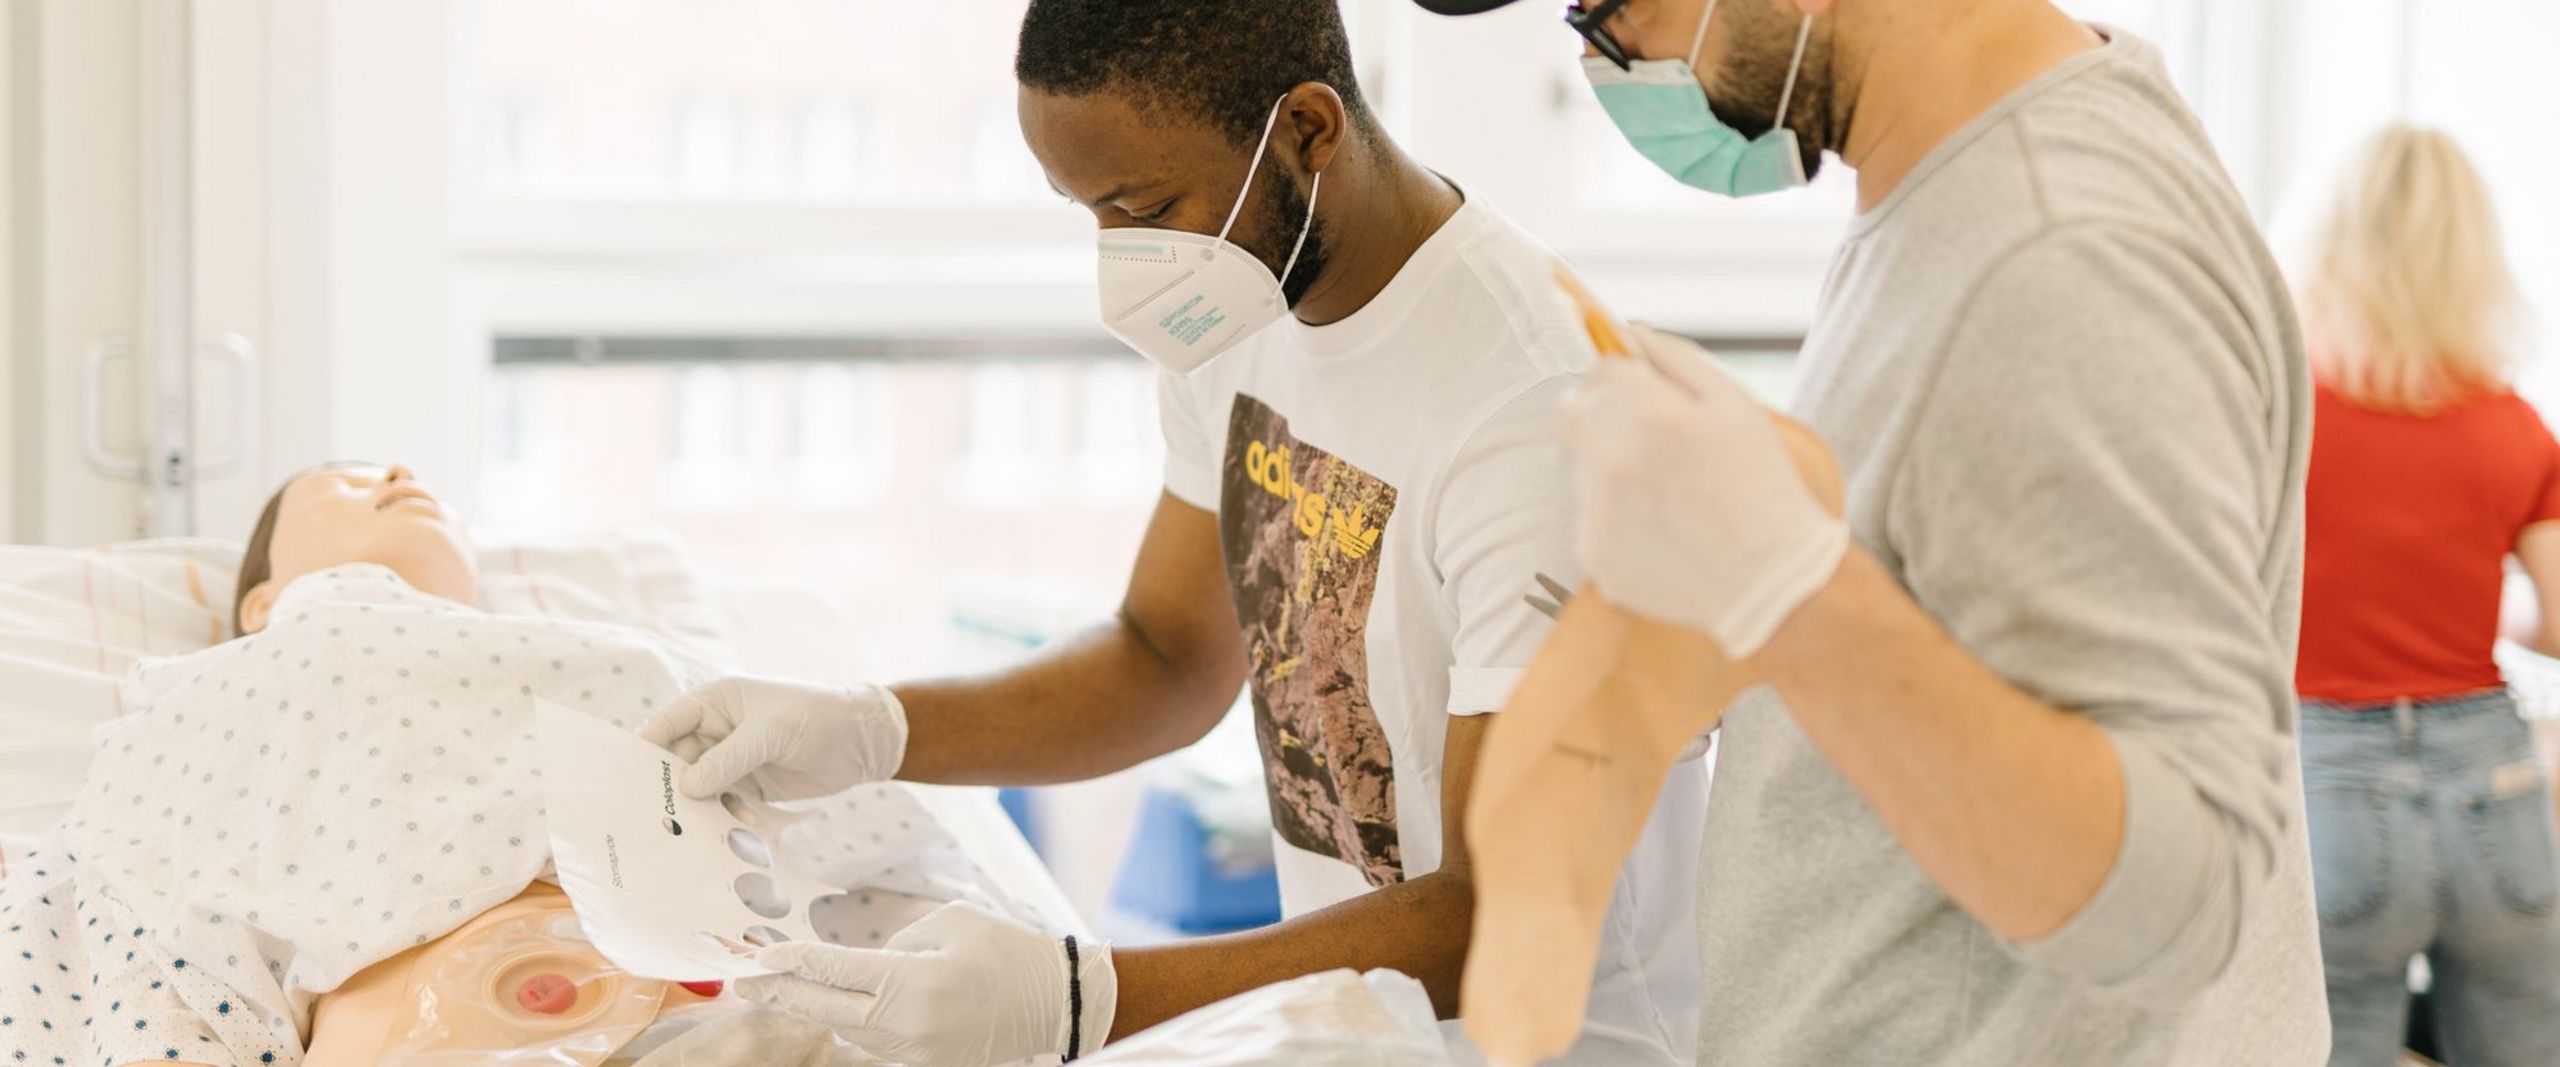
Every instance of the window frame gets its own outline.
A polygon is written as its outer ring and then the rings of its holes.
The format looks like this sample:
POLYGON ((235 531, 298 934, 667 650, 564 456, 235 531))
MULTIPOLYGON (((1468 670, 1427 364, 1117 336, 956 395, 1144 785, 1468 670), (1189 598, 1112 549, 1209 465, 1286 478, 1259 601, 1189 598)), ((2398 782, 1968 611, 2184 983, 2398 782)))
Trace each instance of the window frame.
MULTIPOLYGON (((995 335, 1022 332, 1104 338, 1092 313, 1091 220, 1059 203, 612 202, 492 194, 485 186, 470 63, 476 29, 467 13, 455 17, 454 246, 457 268, 492 334, 553 331, 893 335, 953 329, 995 335)), ((1540 151, 1535 146, 1573 143, 1588 97, 1567 60, 1577 40, 1549 11, 1531 4, 1468 19, 1438 19, 1401 0, 1348 0, 1365 87, 1390 131, 1414 155, 1502 210, 1573 263, 1623 315, 1699 335, 1767 343, 1798 339, 1809 326, 1824 274, 1847 219, 1795 211, 1596 210, 1577 195, 1573 153, 1540 151)), ((2234 171, 2254 202, 2269 198, 2261 180, 2270 17, 2205 0, 2166 0, 2209 46, 2199 56, 2200 113, 2224 140, 2234 171)))

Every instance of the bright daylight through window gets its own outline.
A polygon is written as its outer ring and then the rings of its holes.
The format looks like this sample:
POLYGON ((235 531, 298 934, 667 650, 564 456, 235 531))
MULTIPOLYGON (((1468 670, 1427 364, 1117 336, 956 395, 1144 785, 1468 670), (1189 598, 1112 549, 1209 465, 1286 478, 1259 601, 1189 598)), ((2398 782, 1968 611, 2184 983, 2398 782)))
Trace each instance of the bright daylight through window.
MULTIPOLYGON (((871 623, 862 654, 906 671, 963 665, 1110 607, 1157 487, 1160 456, 1152 375, 1093 325, 1082 214, 1051 193, 1016 129, 1009 58, 1023 0, 961 0, 925 7, 828 0, 475 0, 463 23, 460 189, 467 261, 510 281, 537 270, 547 287, 490 283, 513 303, 491 317, 497 356, 485 390, 481 519, 502 536, 639 525, 672 530, 728 578, 780 580, 827 591, 871 623), (937 270, 974 281, 1015 279, 1051 302, 966 344, 903 344, 917 323, 867 318, 880 279, 934 277, 937 270), (928 51, 902 45, 923 33, 940 42, 928 51), (777 310, 776 291, 810 294, 777 310)), ((1455 171, 1474 193, 1506 207, 1606 283, 1614 260, 1666 217, 1697 225, 1703 242, 1793 257, 1788 293, 1809 297, 1822 250, 1851 210, 1850 175, 1835 167, 1810 189, 1744 203, 1691 195, 1628 148, 1584 89, 1567 37, 1539 31, 1503 39, 1515 62, 1552 66, 1555 133, 1575 144, 1570 169, 1455 171)), ((1346 3, 1366 86, 1394 128, 1492 90, 1505 62, 1473 64, 1449 83, 1409 84, 1396 76, 1412 45, 1402 4, 1346 3)), ((2203 90, 2194 0, 2085 0, 2069 7, 2160 40, 2190 92, 2203 90)), ((1728 341, 1736 365, 1765 396, 1786 392, 1792 329, 1781 318, 1728 341)), ((1680 325, 1693 298, 1729 290, 1711 273, 1680 287, 1628 291, 1634 315, 1680 325)), ((1771 285, 1764 268, 1739 280, 1771 285)))

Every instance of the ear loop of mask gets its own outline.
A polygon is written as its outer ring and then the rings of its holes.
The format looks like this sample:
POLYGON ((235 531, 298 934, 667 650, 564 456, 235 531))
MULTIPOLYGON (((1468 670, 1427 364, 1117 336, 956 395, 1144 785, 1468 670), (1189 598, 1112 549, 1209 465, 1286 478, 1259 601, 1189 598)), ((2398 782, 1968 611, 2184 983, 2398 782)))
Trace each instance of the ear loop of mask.
MULTIPOLYGON (((1226 242, 1249 196, 1252 185, 1265 154, 1278 117, 1286 105, 1285 94, 1275 105, 1268 117, 1242 189, 1217 237, 1220 242, 1226 242)), ((1320 171, 1314 175, 1308 199, 1308 212, 1290 255, 1277 278, 1285 296, 1286 282, 1311 232, 1315 207, 1320 196, 1322 175, 1320 171)))
MULTIPOLYGON (((1775 117, 1774 128, 1783 129, 1788 127, 1792 100, 1808 45, 1813 18, 1808 14, 1802 19, 1789 70, 1775 117)), ((1688 61, 1694 77, 1698 60, 1715 8, 1720 0, 1708 0, 1693 41, 1688 61)))
POLYGON ((1799 33, 1775 118, 1774 128, 1783 130, 1788 128, 1793 93, 1796 87, 1809 41, 1809 37, 1813 22, 1812 16, 1806 15, 1800 24, 1799 33))
POLYGON ((1687 61, 1694 74, 1699 56, 1718 0, 1708 0, 1694 37, 1692 47, 1687 57, 1687 61))

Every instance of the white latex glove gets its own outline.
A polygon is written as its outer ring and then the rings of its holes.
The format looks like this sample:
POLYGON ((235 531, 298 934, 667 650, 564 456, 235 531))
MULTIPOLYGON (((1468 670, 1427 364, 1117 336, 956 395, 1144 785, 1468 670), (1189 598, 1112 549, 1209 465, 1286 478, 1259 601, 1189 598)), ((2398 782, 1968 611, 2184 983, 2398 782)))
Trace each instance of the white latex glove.
POLYGON ((1116 974, 1107 945, 1079 939, 1072 992, 1066 942, 965 903, 946 904, 895 935, 878 951, 792 941, 760 950, 757 962, 782 973, 732 982, 736 996, 789 1011, 830 1026, 840 1037, 890 1061, 945 1067, 989 1067, 1041 1055, 1091 1054, 1106 1040, 1116 1011, 1116 974), (1071 1000, 1080 1002, 1081 1015, 1071 1014, 1071 1000))
POLYGON ((1573 458, 1579 496, 1579 560, 1604 597, 1639 614, 1707 632, 1737 660, 1751 655, 1834 573, 1851 540, 1846 525, 1823 508, 1799 475, 1767 411, 1693 343, 1640 326, 1630 333, 1643 359, 1605 362, 1563 407, 1561 435, 1573 458))
POLYGON ((771 1009, 757 1008, 738 1012, 704 1023, 638 1060, 636 1067, 874 1067, 879 1061, 853 1047, 837 1042, 833 1033, 817 1021, 771 1009))
POLYGON ((766 800, 785 801, 829 795, 851 787, 893 778, 903 761, 908 732, 904 708, 888 688, 866 685, 846 689, 757 677, 730 677, 708 684, 679 698, 641 727, 639 735, 692 763, 677 784, 687 795, 705 799, 746 781, 766 800))

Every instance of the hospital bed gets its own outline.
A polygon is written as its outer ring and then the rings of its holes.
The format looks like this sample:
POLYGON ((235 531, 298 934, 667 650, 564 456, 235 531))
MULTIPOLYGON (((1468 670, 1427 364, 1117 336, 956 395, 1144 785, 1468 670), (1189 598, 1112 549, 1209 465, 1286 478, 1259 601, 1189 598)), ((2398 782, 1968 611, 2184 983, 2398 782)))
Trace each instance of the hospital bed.
MULTIPOLYGON (((138 660, 196 652, 226 639, 240 546, 218 540, 179 540, 120 544, 88 549, 0 547, 0 880, 78 796, 91 759, 90 732, 126 710, 125 677, 138 660)), ((842 612, 823 596, 781 585, 710 586, 699 579, 665 538, 623 535, 568 543, 505 546, 482 554, 482 607, 496 611, 633 626, 719 668, 846 683, 848 631, 842 612)), ((1095 1062, 1263 1067, 1318 1063, 1442 1067, 1448 1063, 1422 986, 1400 975, 1340 971, 1271 986, 1187 1015, 1095 1056, 1095 1062)), ((1090 931, 989 790, 913 787, 915 796, 944 825, 979 871, 1046 925, 1090 936, 1090 931)), ((671 1028, 665 1019, 607 1063, 621 1063, 671 1028)))
MULTIPOLYGON (((30 840, 50 826, 77 797, 89 761, 89 731, 122 712, 124 676, 138 659, 196 652, 226 638, 241 546, 204 538, 121 543, 84 549, 0 545, 0 879, 30 840)), ((702 580, 669 538, 646 534, 614 534, 569 541, 505 545, 481 551, 482 606, 498 612, 572 618, 637 627, 723 669, 843 683, 851 631, 840 608, 820 593, 780 584, 715 585, 702 580)), ((1062 929, 1090 932, 989 790, 916 786, 917 797, 956 836, 969 856, 1026 906, 1062 929)))

